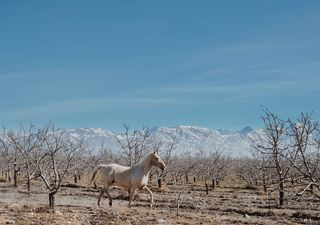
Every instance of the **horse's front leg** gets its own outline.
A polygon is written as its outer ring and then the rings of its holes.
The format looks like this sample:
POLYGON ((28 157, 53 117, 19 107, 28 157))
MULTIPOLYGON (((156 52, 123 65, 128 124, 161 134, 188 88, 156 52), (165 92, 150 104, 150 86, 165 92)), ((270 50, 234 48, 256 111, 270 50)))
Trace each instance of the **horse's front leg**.
POLYGON ((144 189, 148 191, 150 195, 150 207, 154 206, 153 205, 153 194, 151 190, 146 186, 144 186, 144 189))
POLYGON ((137 189, 132 187, 130 190, 130 194, 128 207, 132 206, 131 205, 131 200, 132 202, 136 191, 136 190, 137 189))

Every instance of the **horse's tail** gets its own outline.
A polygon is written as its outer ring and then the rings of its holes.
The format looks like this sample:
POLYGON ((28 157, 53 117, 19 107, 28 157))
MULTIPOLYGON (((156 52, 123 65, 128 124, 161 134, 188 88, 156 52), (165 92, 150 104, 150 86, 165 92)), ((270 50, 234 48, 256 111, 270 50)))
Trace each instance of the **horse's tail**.
POLYGON ((98 165, 95 169, 93 173, 93 175, 89 184, 90 185, 91 185, 93 181, 94 181, 97 174, 100 170, 102 166, 103 165, 98 165))

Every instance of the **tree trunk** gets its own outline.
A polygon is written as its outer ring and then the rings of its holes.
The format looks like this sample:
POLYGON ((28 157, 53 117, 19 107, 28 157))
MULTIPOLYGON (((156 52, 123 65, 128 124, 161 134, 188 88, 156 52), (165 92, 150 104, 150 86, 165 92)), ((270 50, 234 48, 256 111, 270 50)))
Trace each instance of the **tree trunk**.
POLYGON ((31 181, 30 178, 28 178, 27 183, 27 188, 28 196, 30 196, 30 188, 31 184, 30 186, 31 181))
POLYGON ((55 203, 55 194, 53 193, 49 193, 49 207, 53 209, 54 211, 55 203))
POLYGON ((14 186, 17 187, 17 183, 18 181, 17 182, 18 178, 18 170, 16 168, 16 164, 14 164, 14 169, 13 167, 14 172, 13 170, 14 174, 14 186))
POLYGON ((213 177, 212 181, 212 185, 211 186, 214 191, 215 187, 215 179, 213 177))
POLYGON ((206 191, 206 195, 210 194, 209 193, 208 188, 207 179, 205 177, 205 183, 206 191))
POLYGON ((284 179, 280 179, 279 188, 279 205, 282 206, 283 206, 284 202, 284 179))
POLYGON ((14 172, 14 187, 17 187, 17 174, 18 173, 14 172))
POLYGON ((188 175, 186 173, 185 176, 186 182, 188 182, 188 175))
POLYGON ((267 185, 265 184, 263 184, 264 192, 267 193, 267 185))
POLYGON ((266 194, 267 190, 267 187, 265 175, 263 173, 263 185, 264 191, 266 194))
POLYGON ((163 188, 162 187, 162 181, 163 180, 159 179, 157 180, 159 189, 163 188))
POLYGON ((74 183, 76 184, 78 180, 77 178, 78 178, 77 174, 77 170, 74 170, 74 183))

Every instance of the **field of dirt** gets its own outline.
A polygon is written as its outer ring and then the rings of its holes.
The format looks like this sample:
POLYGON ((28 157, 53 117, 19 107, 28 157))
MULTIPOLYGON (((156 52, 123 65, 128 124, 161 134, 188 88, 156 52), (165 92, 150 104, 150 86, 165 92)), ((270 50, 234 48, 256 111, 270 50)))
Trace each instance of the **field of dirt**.
POLYGON ((276 206, 276 193, 266 195, 262 190, 250 187, 236 177, 229 177, 214 190, 210 190, 207 196, 202 182, 190 183, 181 182, 177 184, 168 182, 160 191, 154 181, 149 184, 154 194, 154 204, 152 208, 149 207, 149 194, 140 191, 131 208, 127 207, 128 201, 121 194, 120 189, 114 188, 109 192, 114 199, 112 208, 105 197, 101 202, 101 207, 97 206, 98 191, 91 187, 86 187, 83 183, 77 186, 69 185, 64 185, 56 196, 56 206, 54 212, 47 207, 48 198, 44 190, 34 187, 32 194, 28 197, 22 184, 16 188, 5 183, 0 183, 0 224, 17 224, 21 225, 32 224, 122 224, 150 225, 155 224, 270 224, 320 224, 320 201, 311 196, 297 197, 289 195, 286 199, 285 207, 281 208, 276 206), (179 210, 179 216, 177 216, 177 196, 181 196, 181 202, 179 210))

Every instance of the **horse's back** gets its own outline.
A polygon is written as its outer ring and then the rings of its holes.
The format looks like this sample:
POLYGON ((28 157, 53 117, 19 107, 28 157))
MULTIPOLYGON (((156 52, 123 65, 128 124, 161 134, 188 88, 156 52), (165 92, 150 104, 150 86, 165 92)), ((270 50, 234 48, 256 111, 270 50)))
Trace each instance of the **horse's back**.
POLYGON ((112 168, 116 173, 120 173, 125 171, 129 169, 130 169, 130 167, 124 166, 117 164, 108 164, 110 165, 106 165, 112 168))
POLYGON ((129 167, 123 166, 116 164, 101 164, 99 165, 100 169, 100 174, 106 182, 110 183, 114 183, 117 176, 119 174, 123 173, 129 169, 131 168, 129 167))

